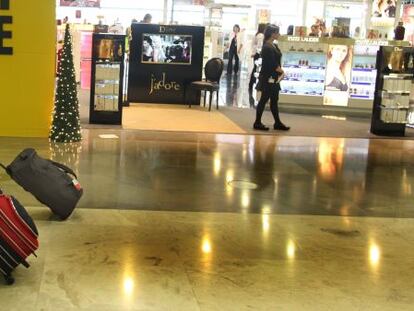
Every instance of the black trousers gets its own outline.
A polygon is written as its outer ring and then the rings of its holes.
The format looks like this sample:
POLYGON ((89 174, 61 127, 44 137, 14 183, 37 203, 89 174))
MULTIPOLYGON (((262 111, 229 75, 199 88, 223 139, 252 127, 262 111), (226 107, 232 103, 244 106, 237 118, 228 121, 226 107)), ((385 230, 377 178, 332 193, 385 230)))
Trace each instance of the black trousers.
POLYGON ((233 69, 233 57, 235 61, 234 68, 234 72, 237 74, 239 70, 239 57, 237 53, 237 49, 232 49, 232 47, 229 51, 229 57, 227 71, 228 74, 231 74, 233 69))
POLYGON ((250 94, 253 92, 253 87, 256 82, 257 78, 256 80, 255 74, 257 70, 256 59, 257 61, 260 57, 260 54, 256 53, 253 58, 253 67, 250 78, 249 86, 248 90, 250 94))
POLYGON ((273 83, 268 83, 267 81, 262 83, 261 91, 262 91, 261 97, 256 109, 256 117, 255 124, 261 124, 262 117, 265 107, 266 103, 270 100, 270 106, 273 117, 276 125, 281 125, 282 123, 279 116, 278 102, 279 98, 280 86, 281 85, 273 83))

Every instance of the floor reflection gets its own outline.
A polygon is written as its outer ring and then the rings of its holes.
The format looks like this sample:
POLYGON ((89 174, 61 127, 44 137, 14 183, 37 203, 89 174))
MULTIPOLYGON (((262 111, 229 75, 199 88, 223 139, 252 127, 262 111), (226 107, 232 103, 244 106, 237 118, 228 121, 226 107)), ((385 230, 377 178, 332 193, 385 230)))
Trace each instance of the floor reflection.
MULTIPOLYGON (((51 145, 45 140, 17 140, 2 138, 3 146, 10 146, 0 152, 3 160, 11 159, 22 149, 28 145, 34 146, 43 155, 73 167, 80 174, 79 179, 85 190, 85 195, 80 203, 81 207, 155 210, 206 211, 252 213, 262 213, 264 206, 269 213, 325 215, 360 216, 414 217, 412 198, 414 141, 380 140, 255 136, 164 133, 125 131, 85 130, 82 144, 64 145, 51 145), (231 182, 253 183, 258 186, 244 189, 232 187, 231 182), (109 139, 101 138, 100 134, 116 134, 116 138, 109 139)), ((38 203, 10 181, 4 185, 17 195, 22 195, 23 202, 29 205, 38 203)))

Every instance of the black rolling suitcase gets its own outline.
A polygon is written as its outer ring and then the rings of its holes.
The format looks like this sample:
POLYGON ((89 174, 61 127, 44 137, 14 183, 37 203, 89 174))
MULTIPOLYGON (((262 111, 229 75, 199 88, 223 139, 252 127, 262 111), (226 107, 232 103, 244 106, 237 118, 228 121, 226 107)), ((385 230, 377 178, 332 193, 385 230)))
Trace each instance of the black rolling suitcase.
POLYGON ((2 194, 0 189, 0 274, 3 274, 7 284, 13 284, 14 280, 11 274, 15 268, 21 264, 27 268, 29 268, 26 258, 35 253, 39 246, 38 239, 38 232, 35 224, 24 208, 15 198, 2 194))
POLYGON ((0 164, 6 171, 10 177, 27 191, 34 195, 36 199, 50 208, 52 212, 63 220, 67 219, 72 213, 83 194, 83 190, 77 180, 77 176, 71 169, 64 165, 50 160, 44 159, 38 155, 34 149, 30 148, 22 151, 9 166, 5 166, 0 164))

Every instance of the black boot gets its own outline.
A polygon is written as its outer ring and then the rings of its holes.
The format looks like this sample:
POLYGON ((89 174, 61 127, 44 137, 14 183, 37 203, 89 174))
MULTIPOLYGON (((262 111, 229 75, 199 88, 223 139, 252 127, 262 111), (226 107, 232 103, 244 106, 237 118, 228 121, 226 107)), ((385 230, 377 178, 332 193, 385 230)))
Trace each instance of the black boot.
POLYGON ((261 131, 269 131, 269 128, 264 125, 265 124, 259 123, 254 123, 253 128, 253 129, 261 131))
POLYGON ((280 122, 281 123, 278 123, 274 124, 274 130, 286 131, 290 130, 290 127, 287 126, 280 122))

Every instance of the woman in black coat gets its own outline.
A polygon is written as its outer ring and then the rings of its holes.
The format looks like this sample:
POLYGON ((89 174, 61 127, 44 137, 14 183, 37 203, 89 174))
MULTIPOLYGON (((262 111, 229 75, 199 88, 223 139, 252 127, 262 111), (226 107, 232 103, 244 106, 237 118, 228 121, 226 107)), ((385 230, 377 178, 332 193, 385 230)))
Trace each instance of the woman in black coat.
POLYGON ((268 25, 265 30, 264 37, 264 44, 262 50, 262 68, 259 77, 259 89, 262 93, 256 112, 256 119, 253 128, 256 130, 267 131, 270 129, 261 122, 266 103, 270 100, 270 107, 275 122, 274 125, 274 129, 286 131, 290 129, 282 123, 279 117, 278 101, 280 89, 280 80, 284 77, 284 72, 281 67, 281 60, 282 54, 277 45, 272 43, 279 38, 279 27, 274 25, 268 25))

